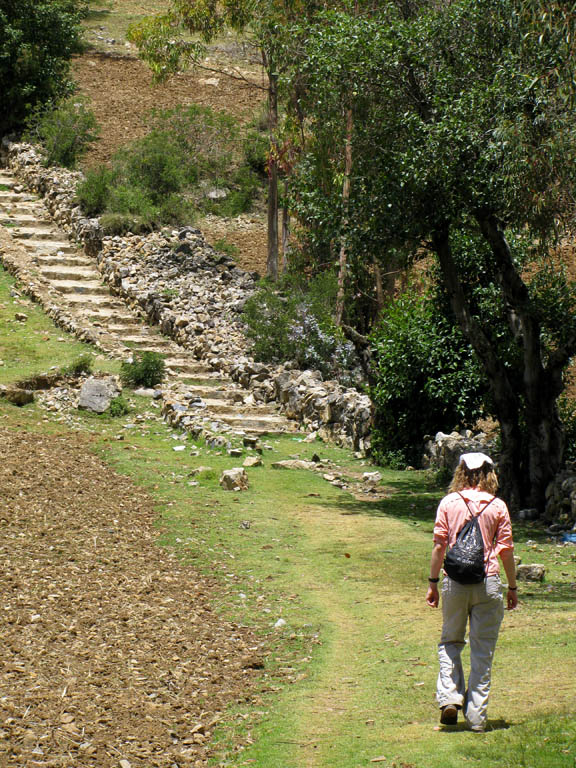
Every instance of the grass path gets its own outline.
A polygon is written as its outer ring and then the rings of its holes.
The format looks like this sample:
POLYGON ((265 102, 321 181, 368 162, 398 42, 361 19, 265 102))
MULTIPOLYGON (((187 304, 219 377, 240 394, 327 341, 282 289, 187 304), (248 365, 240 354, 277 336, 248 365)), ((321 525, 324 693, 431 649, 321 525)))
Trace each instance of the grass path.
MULTIPOLYGON (((496 658, 490 716, 494 729, 481 737, 462 730, 436 731, 437 713, 433 697, 440 615, 423 605, 434 512, 441 490, 430 486, 423 473, 382 472, 388 496, 377 502, 359 501, 311 472, 273 470, 270 462, 295 455, 308 459, 316 451, 349 473, 370 469, 345 451, 321 444, 306 445, 288 437, 271 440, 262 467, 249 470, 251 489, 242 494, 224 493, 218 486, 219 473, 240 461, 193 443, 146 415, 150 403, 129 395, 134 411, 122 420, 75 414, 76 428, 92 432, 93 444, 110 465, 131 477, 157 500, 160 542, 205 573, 216 575, 223 586, 214 608, 227 618, 255 629, 268 649, 259 696, 239 699, 220 730, 213 765, 237 768, 360 768, 381 757, 380 764, 394 768, 460 768, 463 763, 488 768, 576 768, 576 726, 572 715, 576 693, 576 550, 558 546, 537 530, 515 526, 517 550, 524 562, 543 562, 548 570, 545 584, 521 587, 521 610, 506 616, 496 658)), ((5 288, 0 296, 1 357, 7 361, 3 381, 69 361, 71 347, 61 341, 49 346, 46 336, 66 337, 29 305, 27 324, 14 322, 14 313, 23 307, 5 288)), ((0 414, 6 424, 17 421, 34 430, 65 430, 34 405, 20 410, 2 403, 0 414)))

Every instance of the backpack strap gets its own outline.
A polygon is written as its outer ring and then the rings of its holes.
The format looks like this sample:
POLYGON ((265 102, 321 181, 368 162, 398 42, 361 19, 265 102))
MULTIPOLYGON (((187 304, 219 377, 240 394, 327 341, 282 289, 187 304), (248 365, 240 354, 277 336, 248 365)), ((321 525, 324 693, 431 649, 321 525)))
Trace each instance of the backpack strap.
POLYGON ((457 492, 460 497, 465 503, 467 508, 470 513, 471 517, 475 517, 479 518, 480 516, 487 508, 496 498, 495 496, 485 505, 483 509, 481 509, 478 515, 474 515, 470 507, 468 502, 463 495, 459 492, 457 492))

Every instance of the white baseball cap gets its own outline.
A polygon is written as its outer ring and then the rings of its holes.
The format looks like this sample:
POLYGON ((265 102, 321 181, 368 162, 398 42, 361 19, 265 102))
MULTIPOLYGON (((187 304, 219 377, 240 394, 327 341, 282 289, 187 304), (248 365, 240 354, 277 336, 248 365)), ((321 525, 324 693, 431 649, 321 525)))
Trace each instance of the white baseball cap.
POLYGON ((470 470, 480 469, 485 464, 493 465, 493 460, 485 454, 480 452, 472 452, 460 455, 459 464, 464 464, 470 470))

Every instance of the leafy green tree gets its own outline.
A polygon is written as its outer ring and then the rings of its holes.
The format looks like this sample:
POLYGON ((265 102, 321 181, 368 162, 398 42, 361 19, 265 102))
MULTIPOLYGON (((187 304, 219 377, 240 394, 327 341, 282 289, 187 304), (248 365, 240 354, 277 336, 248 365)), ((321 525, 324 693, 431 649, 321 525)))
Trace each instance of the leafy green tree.
POLYGON ((58 99, 70 91, 69 64, 72 54, 80 48, 80 19, 86 4, 80 0, 2 0, 0 7, 0 135, 22 127, 26 117, 35 105, 58 99))
POLYGON ((418 465, 422 455, 422 439, 424 435, 460 426, 471 426, 484 414, 488 386, 478 361, 471 348, 454 322, 446 303, 432 293, 423 294, 415 286, 386 304, 371 335, 374 384, 371 388, 371 395, 375 408, 375 424, 372 439, 372 448, 376 458, 385 461, 388 455, 402 455, 406 463, 418 465))
MULTIPOLYGON (((455 321, 478 357, 488 381, 493 412, 500 422, 502 443, 501 470, 505 495, 515 509, 526 504, 543 509, 547 484, 563 462, 564 438, 557 406, 565 370, 576 349, 576 291, 565 275, 554 244, 569 232, 576 152, 575 114, 566 96, 571 50, 563 41, 564 27, 548 24, 539 36, 535 19, 521 0, 460 0, 447 4, 418 0, 413 3, 388 3, 380 9, 380 18, 357 18, 350 14, 328 14, 321 25, 304 31, 306 60, 325 74, 324 91, 336 90, 349 61, 349 44, 364 51, 362 119, 355 122, 354 143, 355 169, 351 193, 349 246, 359 263, 372 250, 385 264, 391 252, 412 259, 434 255, 455 321)), ((328 130, 344 132, 340 109, 328 98, 309 114, 308 128, 318 143, 329 144, 328 130)), ((302 218, 319 216, 331 206, 313 195, 313 183, 304 183, 300 206, 302 218)), ((317 176, 313 147, 304 160, 317 176)))

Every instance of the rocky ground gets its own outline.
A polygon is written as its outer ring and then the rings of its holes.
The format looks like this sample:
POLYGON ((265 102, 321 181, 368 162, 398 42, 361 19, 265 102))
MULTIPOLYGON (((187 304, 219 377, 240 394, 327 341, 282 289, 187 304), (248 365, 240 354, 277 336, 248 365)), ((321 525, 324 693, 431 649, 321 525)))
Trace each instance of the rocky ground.
POLYGON ((0 765, 5 766, 128 768, 166 768, 206 765, 211 733, 223 709, 235 701, 245 701, 253 693, 260 649, 248 629, 225 622, 210 610, 209 598, 217 587, 156 545, 153 502, 142 490, 112 472, 94 453, 88 438, 72 433, 46 436, 4 428, 0 429, 2 506, 0 513, 2 604, 0 686, 0 765))

